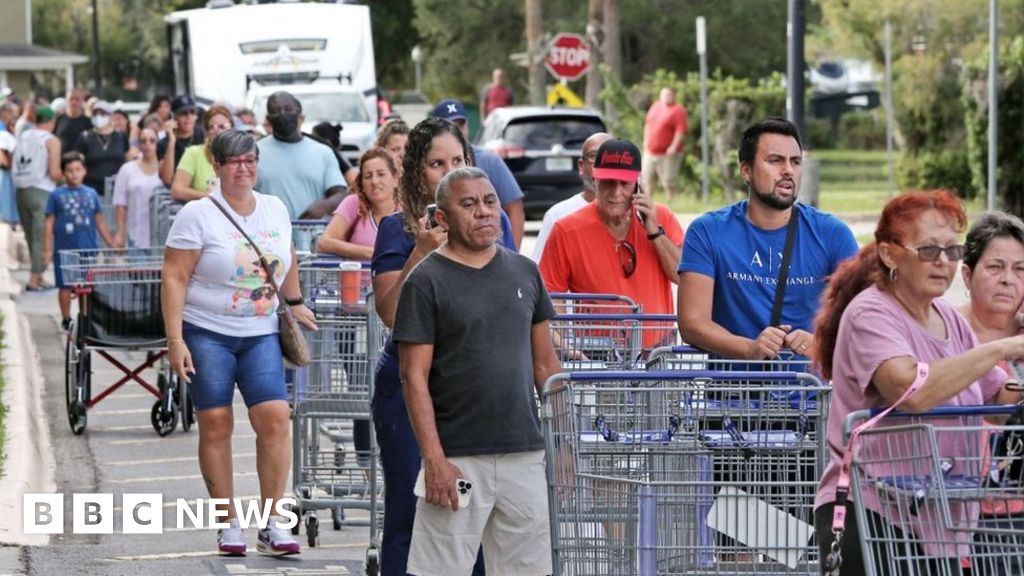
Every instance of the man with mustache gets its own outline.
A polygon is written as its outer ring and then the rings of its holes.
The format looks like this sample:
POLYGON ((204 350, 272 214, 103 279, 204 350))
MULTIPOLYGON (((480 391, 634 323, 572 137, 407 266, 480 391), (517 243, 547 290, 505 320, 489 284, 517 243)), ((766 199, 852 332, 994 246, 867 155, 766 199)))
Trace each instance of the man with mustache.
POLYGON ((857 254, 858 246, 847 225, 832 215, 796 202, 802 174, 802 145, 795 125, 782 118, 766 118, 748 127, 743 133, 739 150, 740 171, 748 189, 748 199, 700 216, 688 229, 679 266, 678 315, 681 336, 685 342, 726 358, 771 359, 784 347, 804 356, 812 347, 811 325, 829 276, 846 259, 857 254), (779 321, 773 325, 771 319, 790 219, 795 217, 792 246, 779 321))

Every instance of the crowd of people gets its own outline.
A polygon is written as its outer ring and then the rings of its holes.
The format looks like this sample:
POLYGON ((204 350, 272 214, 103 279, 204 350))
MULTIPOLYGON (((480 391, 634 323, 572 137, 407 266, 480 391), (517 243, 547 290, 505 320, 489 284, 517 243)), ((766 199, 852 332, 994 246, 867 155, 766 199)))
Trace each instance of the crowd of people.
MULTIPOLYGON (((201 113, 190 97, 157 98, 138 124, 126 125, 107 102, 86 100, 78 89, 52 105, 0 105, 0 219, 24 226, 33 263, 27 290, 46 289, 42 273, 63 247, 148 246, 148 197, 162 185, 184 205, 166 242, 163 302, 171 367, 189 383, 198 413, 200 466, 211 497, 231 497, 231 402, 237 382, 255 428, 261 496, 271 503, 282 497, 289 469, 288 414, 275 311, 283 305, 312 330, 316 321, 301 297, 290 221, 307 217, 328 219, 316 250, 370 263, 377 314, 393 332, 376 365, 371 411, 386 487, 382 552, 383 574, 485 573, 485 563, 519 575, 551 572, 543 451, 536 406, 546 378, 560 370, 550 291, 627 295, 647 313, 676 315, 681 340, 725 359, 766 360, 788 349, 831 382, 827 465, 820 479, 813 520, 823 559, 833 548, 835 509, 852 506, 835 488, 845 458, 841 422, 852 411, 898 403, 906 410, 924 411, 936 406, 1018 402, 1022 395, 1008 386, 1007 362, 1024 358, 1019 314, 1024 296, 1024 222, 1005 214, 985 214, 959 243, 968 223, 962 203, 948 191, 906 192, 886 204, 871 243, 860 249, 848 226, 831 214, 798 202, 804 153, 797 127, 782 118, 761 119, 744 130, 737 155, 747 198, 699 217, 684 231, 673 211, 653 199, 657 179, 669 199, 675 193, 687 117, 668 88, 650 112, 642 146, 599 132, 584 141, 577 167, 584 189, 547 213, 531 259, 519 254, 523 231, 523 193, 502 160, 468 143, 465 107, 457 100, 442 100, 427 119, 411 127, 396 118, 381 126, 375 145, 353 165, 340 154, 337 129, 328 124, 304 135, 302 101, 285 91, 267 100, 266 136, 258 139, 247 112, 216 104, 201 113), (958 311, 942 298, 959 270, 971 301, 958 311), (108 230, 101 204, 107 194, 116 208, 116 231, 108 230), (459 495, 470 481, 476 488, 462 515, 459 495)), ((868 526, 858 526, 852 507, 845 516, 846 530, 880 532, 895 521, 870 492, 852 495, 869 507, 868 526)), ((298 553, 295 539, 272 523, 259 537, 259 550, 276 555, 298 553)), ((481 96, 486 112, 514 100, 499 71, 481 96)), ((229 516, 231 527, 217 535, 221 554, 245 554, 243 529, 229 516)), ((843 538, 841 575, 863 573, 858 538, 843 538)), ((62 315, 69 317, 70 296, 57 269, 62 315)), ((958 562, 923 544, 928 562, 958 562)), ((356 431, 356 449, 368 447, 369 424, 356 431)))

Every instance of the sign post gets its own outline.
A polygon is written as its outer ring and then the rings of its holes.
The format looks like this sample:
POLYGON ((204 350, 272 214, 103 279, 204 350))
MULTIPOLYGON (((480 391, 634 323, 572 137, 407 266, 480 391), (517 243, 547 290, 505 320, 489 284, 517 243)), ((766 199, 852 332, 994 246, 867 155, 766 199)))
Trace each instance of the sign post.
POLYGON ((589 47, 584 37, 578 34, 568 33, 560 33, 555 35, 549 44, 544 60, 545 67, 556 79, 566 81, 574 81, 585 75, 589 67, 590 59, 590 52, 589 47))

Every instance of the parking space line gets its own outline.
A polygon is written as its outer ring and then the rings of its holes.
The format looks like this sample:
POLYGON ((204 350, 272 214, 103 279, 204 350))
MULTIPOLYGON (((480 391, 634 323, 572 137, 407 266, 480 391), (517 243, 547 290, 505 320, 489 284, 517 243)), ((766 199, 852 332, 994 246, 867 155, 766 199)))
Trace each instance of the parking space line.
MULTIPOLYGON (((112 461, 104 463, 105 465, 112 466, 148 465, 181 462, 190 462, 197 461, 197 455, 180 457, 142 460, 112 461)), ((249 453, 237 453, 233 454, 233 459, 242 458, 251 458, 257 456, 254 451, 249 453)))
MULTIPOLYGON (((145 477, 137 477, 121 479, 107 480, 106 482, 110 484, 127 484, 161 482, 165 481, 169 482, 187 480, 194 480, 203 478, 201 474, 193 474, 189 475, 169 476, 145 477)), ((234 478, 258 476, 256 471, 248 472, 236 472, 233 474, 234 478)))

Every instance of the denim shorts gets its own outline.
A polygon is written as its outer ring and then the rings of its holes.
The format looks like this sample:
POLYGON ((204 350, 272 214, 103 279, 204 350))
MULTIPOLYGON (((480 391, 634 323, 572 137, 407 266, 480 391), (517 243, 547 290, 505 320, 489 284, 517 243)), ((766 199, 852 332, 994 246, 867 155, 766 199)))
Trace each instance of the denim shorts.
POLYGON ((234 389, 236 382, 247 407, 271 400, 287 400, 282 355, 277 333, 248 337, 237 337, 224 335, 184 322, 183 327, 183 337, 190 352, 196 373, 192 375, 189 390, 197 410, 229 406, 233 403, 234 389))

